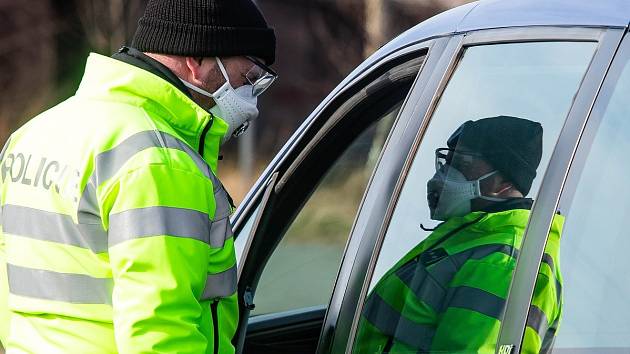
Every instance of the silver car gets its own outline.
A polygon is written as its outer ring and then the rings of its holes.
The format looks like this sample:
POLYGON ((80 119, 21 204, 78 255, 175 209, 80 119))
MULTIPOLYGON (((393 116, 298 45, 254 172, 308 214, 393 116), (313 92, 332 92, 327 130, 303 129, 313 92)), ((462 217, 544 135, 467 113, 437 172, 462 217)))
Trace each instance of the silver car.
POLYGON ((434 226, 427 205, 426 181, 434 174, 434 149, 444 144, 450 133, 467 120, 500 115, 527 116, 544 126, 542 161, 528 196, 535 200, 520 250, 496 340, 495 353, 521 353, 524 333, 533 329, 528 313, 551 222, 558 213, 565 217, 560 248, 563 282, 562 318, 549 353, 630 353, 630 98, 630 2, 626 0, 487 0, 460 6, 417 25, 378 50, 339 84, 305 121, 263 173, 233 217, 239 263, 239 293, 241 317, 235 342, 241 353, 352 353, 362 309, 373 286, 400 258, 429 234, 420 228, 434 226))

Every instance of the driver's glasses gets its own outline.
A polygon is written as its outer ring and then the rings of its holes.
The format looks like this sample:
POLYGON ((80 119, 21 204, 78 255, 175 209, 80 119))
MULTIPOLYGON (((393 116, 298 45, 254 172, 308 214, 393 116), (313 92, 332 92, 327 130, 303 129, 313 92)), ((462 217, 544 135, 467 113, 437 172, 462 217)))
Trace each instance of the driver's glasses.
POLYGON ((268 89, 278 77, 277 73, 254 57, 247 57, 251 62, 255 64, 245 75, 245 77, 248 82, 252 87, 252 94, 255 98, 260 95, 268 89))
POLYGON ((469 167, 475 158, 479 158, 483 157, 479 154, 471 151, 462 151, 449 148, 439 148, 435 150, 435 167, 437 172, 446 165, 452 166, 462 171, 469 167))

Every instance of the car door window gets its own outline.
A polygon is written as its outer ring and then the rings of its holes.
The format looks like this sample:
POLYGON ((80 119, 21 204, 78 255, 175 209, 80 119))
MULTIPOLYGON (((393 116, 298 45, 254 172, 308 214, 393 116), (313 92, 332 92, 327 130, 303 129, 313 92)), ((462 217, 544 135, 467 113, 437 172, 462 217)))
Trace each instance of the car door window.
POLYGON ((608 78, 587 125, 560 202, 559 210, 565 218, 560 246, 562 273, 558 272, 561 264, 541 264, 541 272, 558 275, 554 280, 560 283, 558 296, 563 301, 561 321, 551 321, 547 318, 537 319, 530 314, 529 322, 542 322, 554 329, 555 334, 544 338, 544 347, 549 348, 555 340, 552 353, 630 353, 630 282, 627 275, 630 270, 630 259, 627 254, 630 249, 630 189, 628 185, 630 144, 630 107, 628 98, 630 94, 630 44, 627 40, 614 66, 609 73, 608 78))
POLYGON ((362 133, 339 158, 326 174, 291 224, 267 264, 260 280, 255 299, 256 307, 251 314, 255 315, 327 304, 330 296, 347 239, 364 191, 386 137, 401 106, 399 101, 377 121, 362 133), (279 296, 279 294, 290 294, 290 296, 279 296))
POLYGON ((262 212, 265 217, 264 225, 256 229, 257 234, 267 239, 267 246, 270 252, 256 286, 254 301, 255 307, 250 314, 255 316, 292 310, 326 306, 330 298, 347 239, 367 184, 396 117, 424 60, 424 56, 417 53, 407 56, 386 70, 366 82, 362 89, 346 99, 317 132, 280 177, 268 204, 262 212))
POLYGON ((478 352, 494 352, 505 302, 522 236, 529 217, 529 212, 556 141, 577 90, 596 48, 596 42, 529 42, 471 46, 464 49, 456 68, 441 96, 409 170, 383 241, 359 318, 354 351, 360 353, 392 353, 438 351, 445 353, 478 352))

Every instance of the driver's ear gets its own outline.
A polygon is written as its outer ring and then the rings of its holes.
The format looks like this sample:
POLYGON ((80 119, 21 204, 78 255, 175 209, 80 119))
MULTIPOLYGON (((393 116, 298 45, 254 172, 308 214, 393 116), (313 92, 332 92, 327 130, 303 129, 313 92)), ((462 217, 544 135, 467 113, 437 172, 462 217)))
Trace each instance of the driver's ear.
POLYGON ((515 188, 513 184, 512 183, 507 181, 504 181, 499 183, 495 190, 494 194, 498 197, 506 197, 512 194, 512 190, 515 188))

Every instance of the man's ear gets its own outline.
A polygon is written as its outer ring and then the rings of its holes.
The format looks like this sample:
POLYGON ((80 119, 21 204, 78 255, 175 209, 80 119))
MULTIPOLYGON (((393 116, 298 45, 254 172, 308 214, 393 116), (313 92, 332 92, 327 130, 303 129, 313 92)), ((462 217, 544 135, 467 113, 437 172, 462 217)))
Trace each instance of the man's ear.
POLYGON ((203 82, 202 72, 202 68, 201 66, 202 62, 202 58, 198 57, 186 57, 185 60, 187 68, 194 83, 199 84, 203 82))

